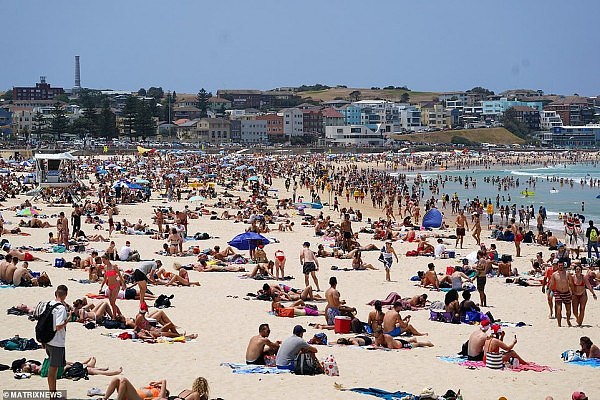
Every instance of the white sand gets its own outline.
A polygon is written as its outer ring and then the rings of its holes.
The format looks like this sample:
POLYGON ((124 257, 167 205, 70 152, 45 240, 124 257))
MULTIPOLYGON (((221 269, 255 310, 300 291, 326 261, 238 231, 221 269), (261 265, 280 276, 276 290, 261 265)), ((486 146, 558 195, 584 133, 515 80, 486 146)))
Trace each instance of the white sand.
MULTIPOLYGON (((548 394, 564 400, 575 390, 585 391, 591 399, 600 397, 597 371, 590 368, 567 365, 560 360, 560 353, 566 349, 578 349, 579 337, 585 335, 600 343, 600 314, 598 303, 589 298, 584 328, 558 328, 555 320, 549 320, 546 299, 539 287, 506 286, 502 278, 488 279, 487 288, 489 309, 496 318, 514 322, 523 321, 534 326, 507 330, 506 341, 510 342, 516 333, 519 341, 515 349, 524 359, 561 370, 557 372, 522 372, 474 370, 440 361, 435 357, 454 355, 476 326, 444 324, 428 321, 429 311, 411 312, 413 325, 420 331, 427 332, 435 347, 401 351, 370 351, 351 348, 319 346, 318 357, 334 354, 340 369, 340 377, 280 375, 238 375, 218 365, 223 362, 243 362, 248 339, 257 332, 259 323, 270 323, 272 340, 290 337, 293 325, 301 324, 307 328, 306 340, 319 331, 307 326, 311 323, 323 323, 324 317, 279 318, 267 314, 269 302, 243 300, 247 292, 256 292, 264 281, 238 279, 239 273, 201 273, 190 271, 191 280, 200 280, 202 286, 192 288, 150 287, 155 294, 174 294, 173 307, 165 311, 183 331, 199 333, 196 342, 181 344, 142 344, 101 336, 108 331, 101 327, 91 331, 76 323, 67 325, 67 359, 75 362, 95 355, 99 366, 124 367, 123 374, 139 387, 151 380, 166 378, 172 395, 190 387, 196 376, 206 376, 211 386, 211 397, 230 399, 279 399, 287 397, 313 399, 369 399, 356 393, 338 391, 333 387, 336 382, 346 387, 376 387, 392 391, 401 390, 417 394, 429 385, 440 395, 448 389, 461 389, 465 399, 497 399, 500 395, 512 399, 542 399, 548 394)), ((406 297, 425 292, 408 280, 419 270, 424 270, 432 259, 426 257, 408 258, 403 255, 417 244, 397 244, 393 245, 400 256, 400 263, 393 266, 391 283, 384 282, 384 271, 330 271, 331 266, 350 267, 350 260, 320 259, 321 268, 318 273, 321 289, 327 289, 329 276, 337 276, 342 298, 358 309, 358 317, 365 321, 371 308, 365 303, 394 291, 406 297)), ((305 284, 297 256, 302 242, 309 239, 314 250, 322 239, 314 237, 312 228, 300 226, 298 216, 294 231, 267 234, 281 241, 265 248, 270 258, 278 248, 287 253, 286 275, 294 275, 291 286, 301 288, 305 284)), ((203 248, 226 244, 234 235, 243 231, 246 226, 228 221, 211 221, 205 217, 190 221, 189 232, 207 232, 220 238, 197 242, 186 242, 185 246, 196 244, 203 248)), ((33 262, 30 268, 48 273, 54 286, 65 283, 69 288, 69 303, 89 292, 97 292, 99 284, 84 285, 69 280, 87 278, 86 272, 54 268, 46 262, 33 262)), ((0 289, 2 309, 21 303, 35 306, 39 301, 53 299, 54 288, 0 289)), ((159 258, 169 267, 174 262, 193 262, 193 257, 173 258, 154 255, 163 243, 144 236, 126 236, 119 234, 114 237, 118 248, 130 239, 145 259, 159 258)), ((25 317, 8 316, 3 313, 0 338, 7 338, 19 333, 21 337, 34 337, 34 324, 25 317)), ((94 376, 88 381, 59 380, 58 387, 69 391, 69 398, 84 398, 86 390, 92 387, 105 388, 111 377, 94 376)), ((0 388, 43 389, 47 387, 44 379, 35 376, 28 380, 16 380, 9 371, 0 373, 0 388)), ((155 197, 151 203, 121 207, 119 218, 150 220, 151 205, 162 203, 155 197)), ((45 243, 49 229, 22 229, 33 236, 7 236, 14 246, 45 243)), ((44 350, 26 352, 0 352, 0 363, 10 364, 13 359, 24 357, 41 361, 45 356, 44 350)), ((523 256, 512 264, 521 271, 526 270, 539 247, 523 245, 523 256)), ((138 308, 138 301, 118 301, 125 315, 134 317, 138 308)), ((49 207, 39 204, 46 216, 63 210, 70 216, 70 207, 49 207)), ((460 254, 464 255, 476 249, 474 240, 469 236, 460 254)), ((378 267, 377 252, 363 252, 363 259, 378 267)), ((498 242, 499 253, 515 253, 513 244, 498 242)), ((444 292, 427 291, 430 300, 443 300, 444 292)), ((454 260, 436 260, 438 273, 454 260)), ((16 224, 18 220, 11 211, 3 211, 4 218, 16 224)), ((361 208, 366 217, 380 216, 369 211, 366 203, 361 208)), ((371 242, 370 235, 361 234, 359 240, 363 245, 371 242)), ((51 262, 58 255, 41 253, 41 257, 51 262)), ((96 233, 90 225, 82 224, 86 234, 96 233)), ((333 343, 339 336, 327 330, 328 339, 333 343)), ((106 249, 107 243, 92 243, 93 248, 106 249)), ((185 203, 171 203, 175 210, 182 209, 185 203)), ((277 181, 281 196, 285 194, 282 182, 277 181)), ((120 262, 121 267, 130 268, 136 264, 120 262)), ((75 254, 68 253, 65 257, 70 261, 75 254)), ((361 224, 352 223, 356 232, 361 224)), ((478 294, 474 291, 473 300, 478 301, 478 294)), ((5 206, 18 203, 10 200, 5 206)))

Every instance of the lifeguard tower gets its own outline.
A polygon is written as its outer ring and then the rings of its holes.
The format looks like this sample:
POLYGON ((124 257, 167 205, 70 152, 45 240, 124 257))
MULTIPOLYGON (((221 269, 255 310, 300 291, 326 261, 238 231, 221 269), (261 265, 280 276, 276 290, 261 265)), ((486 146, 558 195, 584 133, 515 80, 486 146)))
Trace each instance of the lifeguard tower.
POLYGON ((78 182, 78 180, 70 167, 72 162, 77 160, 72 154, 68 152, 63 153, 45 154, 41 153, 35 154, 36 168, 36 177, 37 187, 34 194, 34 200, 41 196, 44 189, 49 188, 56 188, 63 189, 70 192, 71 196, 77 199, 77 196, 69 189, 72 185, 78 182))

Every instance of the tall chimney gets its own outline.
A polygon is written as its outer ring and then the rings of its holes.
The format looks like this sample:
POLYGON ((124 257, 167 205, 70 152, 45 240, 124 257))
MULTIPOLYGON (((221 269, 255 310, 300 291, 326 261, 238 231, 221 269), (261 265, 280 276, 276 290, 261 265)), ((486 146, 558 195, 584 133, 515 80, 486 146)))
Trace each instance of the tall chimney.
POLYGON ((80 58, 77 54, 75 57, 75 86, 76 88, 80 88, 81 87, 80 74, 80 58))

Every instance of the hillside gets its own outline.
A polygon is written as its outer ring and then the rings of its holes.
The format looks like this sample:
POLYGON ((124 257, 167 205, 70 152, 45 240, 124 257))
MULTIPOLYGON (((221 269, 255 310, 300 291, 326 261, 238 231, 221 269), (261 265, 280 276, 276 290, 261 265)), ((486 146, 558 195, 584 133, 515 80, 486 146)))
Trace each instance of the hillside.
POLYGON ((349 94, 357 89, 361 93, 360 98, 362 100, 373 99, 381 99, 400 102, 402 94, 409 93, 409 99, 411 103, 417 103, 421 101, 429 101, 438 99, 439 93, 431 92, 425 92, 407 91, 399 89, 385 90, 375 90, 359 88, 332 88, 326 90, 297 92, 296 94, 305 99, 310 99, 318 101, 329 101, 339 99, 350 101, 349 94))
POLYGON ((460 130, 442 131, 419 133, 403 135, 392 135, 395 140, 403 140, 411 142, 442 143, 451 143, 452 137, 459 136, 473 142, 497 144, 521 144, 526 141, 516 136, 501 126, 500 128, 494 128, 472 129, 460 130))

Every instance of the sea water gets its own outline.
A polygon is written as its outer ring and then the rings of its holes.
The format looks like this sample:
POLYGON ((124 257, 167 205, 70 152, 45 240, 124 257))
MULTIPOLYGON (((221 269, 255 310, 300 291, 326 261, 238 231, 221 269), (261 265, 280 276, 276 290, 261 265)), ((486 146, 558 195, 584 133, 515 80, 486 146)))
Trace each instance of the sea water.
MULTIPOLYGON (((546 207, 547 219, 544 226, 555 231, 564 231, 563 221, 559 219, 559 214, 571 213, 585 215, 585 221, 582 227, 586 229, 589 220, 594 220, 596 225, 600 225, 600 198, 596 198, 600 193, 600 186, 590 187, 590 179, 600 179, 600 171, 590 164, 558 164, 556 165, 524 168, 512 167, 503 167, 495 169, 478 169, 435 171, 430 171, 420 174, 427 179, 434 179, 447 176, 452 179, 445 182, 444 187, 439 188, 440 194, 448 194, 451 198, 455 192, 460 198, 463 205, 477 197, 483 202, 484 198, 492 199, 495 210, 495 221, 499 223, 499 207, 496 207, 496 196, 500 194, 500 205, 505 207, 516 204, 518 210, 522 206, 533 205, 536 217, 540 206, 546 207), (505 191, 503 186, 498 191, 498 183, 484 182, 485 177, 510 177, 514 180, 519 179, 519 187, 510 187, 505 191), (464 186, 465 178, 471 178, 477 182, 476 189, 470 185, 468 189, 464 186), (463 183, 454 182, 454 177, 463 177, 463 183), (524 191, 534 192, 528 197, 520 193, 524 191), (531 178, 535 179, 535 187, 527 181, 531 178), (562 177, 564 184, 559 183, 562 177), (572 187, 569 180, 573 180, 572 187)), ((427 184, 424 184, 425 198, 431 196, 427 184)), ((535 218, 530 221, 531 228, 535 228, 535 218)))

